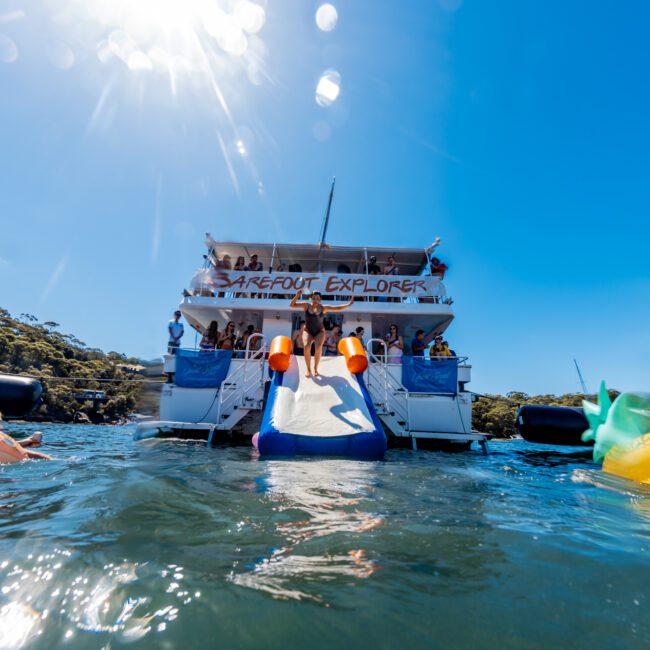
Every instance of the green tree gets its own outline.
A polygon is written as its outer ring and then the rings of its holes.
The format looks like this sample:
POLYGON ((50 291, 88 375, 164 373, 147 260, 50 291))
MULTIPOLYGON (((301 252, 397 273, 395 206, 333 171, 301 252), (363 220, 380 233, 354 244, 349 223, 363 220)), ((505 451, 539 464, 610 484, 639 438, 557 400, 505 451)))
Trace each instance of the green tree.
POLYGON ((0 372, 34 376, 44 379, 44 400, 33 416, 60 421, 71 421, 78 410, 87 414, 95 421, 112 421, 123 417, 136 408, 141 393, 140 384, 120 381, 102 382, 98 380, 120 380, 129 378, 117 364, 126 363, 138 364, 138 359, 130 359, 114 351, 107 355, 99 349, 90 349, 81 341, 71 334, 62 334, 54 329, 60 325, 50 320, 38 326, 36 317, 22 313, 19 319, 13 319, 8 311, 0 308, 0 372), (104 404, 83 399, 83 390, 103 390, 108 398, 104 404))

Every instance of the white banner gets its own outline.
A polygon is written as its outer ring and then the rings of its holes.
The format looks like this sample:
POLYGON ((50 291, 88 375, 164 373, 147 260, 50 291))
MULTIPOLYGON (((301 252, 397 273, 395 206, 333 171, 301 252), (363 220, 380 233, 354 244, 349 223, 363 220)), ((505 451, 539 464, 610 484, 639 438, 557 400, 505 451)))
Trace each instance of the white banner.
POLYGON ((396 276, 378 275, 307 273, 289 273, 285 272, 273 273, 213 269, 199 271, 192 280, 191 288, 208 287, 215 291, 224 292, 293 294, 300 288, 306 293, 317 291, 324 295, 359 296, 434 296, 442 294, 440 277, 427 276, 396 276))

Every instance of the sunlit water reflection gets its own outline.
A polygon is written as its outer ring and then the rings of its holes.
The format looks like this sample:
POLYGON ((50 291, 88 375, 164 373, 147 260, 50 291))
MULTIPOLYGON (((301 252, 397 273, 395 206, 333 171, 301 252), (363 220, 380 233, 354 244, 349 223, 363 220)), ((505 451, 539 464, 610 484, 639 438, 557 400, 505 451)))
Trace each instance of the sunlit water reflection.
MULTIPOLYGON (((649 644, 647 555, 650 542, 650 491, 601 474, 583 451, 546 449, 521 442, 493 443, 490 457, 390 450, 384 463, 307 459, 260 461, 249 448, 206 449, 204 445, 167 442, 132 443, 132 427, 52 426, 43 426, 48 451, 58 459, 52 462, 32 462, 0 468, 0 648, 117 648, 294 647, 299 644, 317 648, 358 647, 591 648, 644 648, 649 644)), ((7 428, 20 436, 36 427, 10 424, 7 428)))

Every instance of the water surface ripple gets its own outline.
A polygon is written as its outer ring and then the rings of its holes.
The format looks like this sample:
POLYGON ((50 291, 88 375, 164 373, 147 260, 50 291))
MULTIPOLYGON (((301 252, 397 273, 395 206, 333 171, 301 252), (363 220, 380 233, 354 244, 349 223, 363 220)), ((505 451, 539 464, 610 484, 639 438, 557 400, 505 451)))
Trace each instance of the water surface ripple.
POLYGON ((518 441, 492 443, 490 456, 392 450, 384 462, 309 459, 260 461, 252 450, 172 442, 133 443, 131 427, 110 427, 8 424, 5 430, 19 438, 40 427, 55 461, 0 466, 0 649, 31 648, 267 648, 466 648, 646 648, 650 645, 649 604, 650 490, 603 476, 584 452, 569 449, 555 450, 518 441))

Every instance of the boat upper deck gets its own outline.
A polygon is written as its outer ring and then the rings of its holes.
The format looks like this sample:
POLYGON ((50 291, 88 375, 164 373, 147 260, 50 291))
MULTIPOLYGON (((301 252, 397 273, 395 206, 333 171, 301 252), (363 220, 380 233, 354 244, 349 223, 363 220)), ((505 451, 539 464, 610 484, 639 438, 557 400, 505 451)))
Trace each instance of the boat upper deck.
POLYGON ((360 247, 317 245, 218 242, 208 236, 204 267, 195 273, 185 296, 213 297, 219 302, 227 302, 232 309, 241 300, 243 308, 248 299, 274 300, 292 298, 298 289, 308 293, 319 291, 326 300, 349 300, 352 296, 356 302, 382 302, 392 312, 392 305, 419 305, 450 304, 440 275, 432 274, 429 249, 360 247))
POLYGON ((409 337, 421 328, 427 332, 443 332, 455 317, 442 280, 443 272, 436 274, 430 254, 438 242, 427 249, 286 244, 217 242, 208 235, 204 267, 196 272, 184 294, 181 310, 191 326, 203 333, 214 319, 222 327, 231 320, 240 328, 250 324, 268 338, 278 334, 289 335, 296 327, 301 315, 290 307, 290 301, 298 290, 304 290, 306 300, 311 292, 319 291, 326 304, 353 301, 344 313, 328 315, 329 326, 336 324, 351 328, 362 327, 373 336, 381 335, 393 322, 409 337))
POLYGON ((361 274, 365 273, 371 258, 375 257, 381 270, 389 257, 393 256, 396 260, 401 275, 418 275, 429 267, 429 249, 417 248, 368 247, 334 246, 327 244, 299 244, 218 242, 208 236, 206 243, 208 248, 207 261, 212 267, 218 267, 225 257, 230 258, 233 268, 238 257, 243 257, 247 266, 254 254, 266 270, 277 271, 281 266, 288 271, 290 266, 300 265, 305 272, 328 271, 336 271, 341 264, 347 267, 347 272, 361 274))

